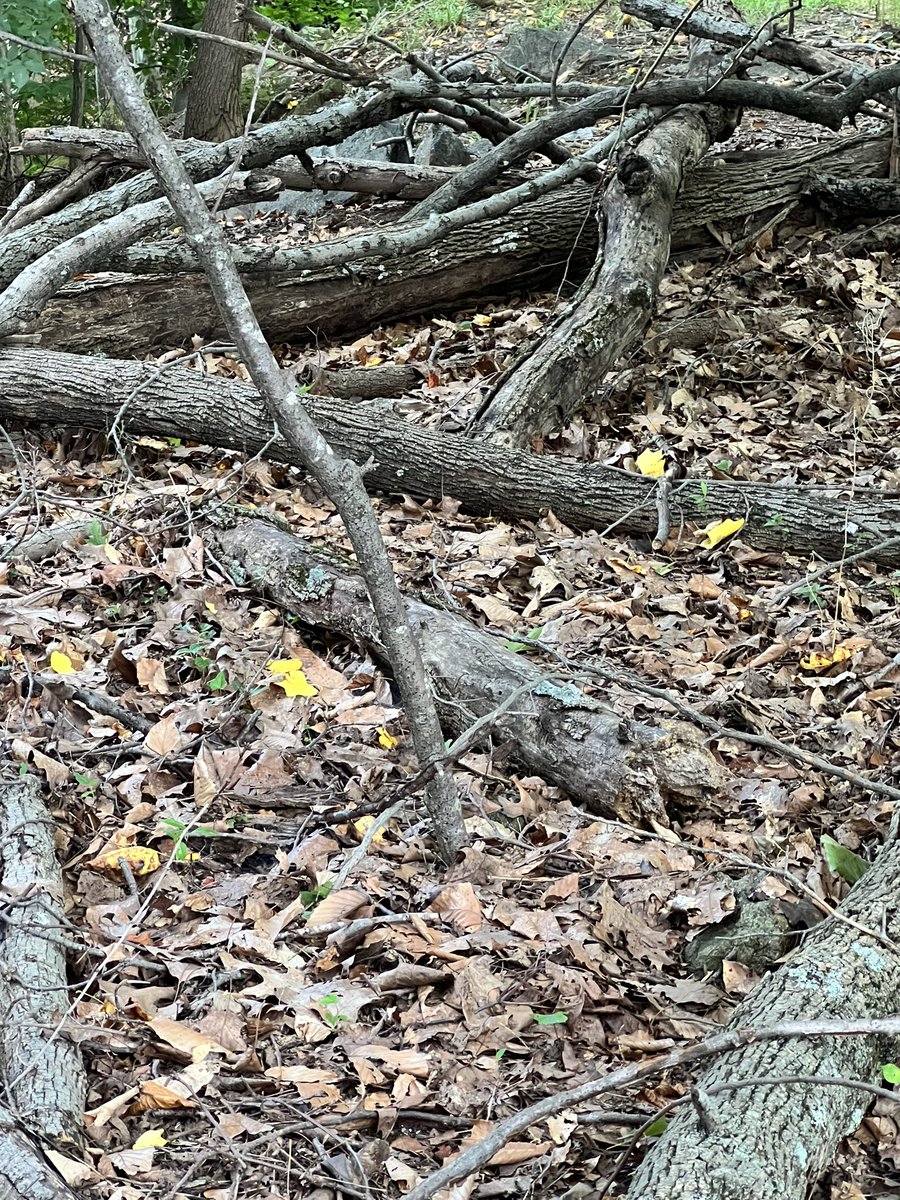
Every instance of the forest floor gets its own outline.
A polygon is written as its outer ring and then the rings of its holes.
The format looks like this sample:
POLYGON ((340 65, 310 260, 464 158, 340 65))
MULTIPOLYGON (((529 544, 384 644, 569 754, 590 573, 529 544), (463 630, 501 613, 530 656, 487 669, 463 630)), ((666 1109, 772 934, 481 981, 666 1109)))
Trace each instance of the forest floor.
MULTIPOLYGON (((68 1026, 84 1046, 91 1079, 85 1163, 65 1168, 87 1195, 116 1199, 400 1195, 502 1117, 544 1094, 716 1028, 759 977, 738 945, 719 970, 696 974, 688 964, 696 935, 727 920, 748 885, 778 905, 796 931, 817 919, 811 896, 835 903, 848 887, 826 864, 823 834, 866 857, 879 848, 891 805, 846 784, 727 739, 714 743, 728 782, 712 805, 672 814, 672 828, 647 832, 590 816, 539 779, 515 774, 507 745, 468 755, 459 766, 473 844, 443 879, 426 845, 424 813, 416 803, 377 834, 336 893, 328 890, 413 762, 396 696, 380 665, 351 644, 315 635, 229 580, 205 550, 195 511, 210 496, 268 507, 306 536, 347 546, 331 506, 295 472, 198 446, 141 438, 124 459, 103 444, 19 437, 0 480, 15 493, 24 473, 42 523, 95 514, 92 536, 49 561, 3 571, 0 644, 10 660, 108 694, 120 708, 154 723, 147 736, 44 691, 8 705, 6 724, 19 754, 47 776, 65 858, 70 935, 109 952, 105 960, 77 959, 68 1026), (313 926, 359 912, 400 916, 352 940, 317 938, 313 926), (108 851, 132 861, 134 880, 102 867, 108 851), (279 1130, 308 1118, 303 1155, 279 1130)), ((706 549, 703 491, 698 482, 696 526, 678 531, 663 552, 611 530, 578 535, 554 518, 516 524, 468 517, 451 498, 436 507, 394 497, 376 500, 384 536, 404 585, 496 632, 525 654, 535 630, 575 668, 602 662, 663 688, 732 726, 768 734, 887 782, 900 783, 900 575, 861 559, 826 571, 804 555, 761 553, 735 537, 706 549)), ((674 349, 648 334, 584 417, 538 449, 630 468, 647 448, 676 458, 683 476, 774 482, 900 488, 900 269, 888 252, 855 254, 851 229, 788 219, 747 251, 709 250, 676 255, 661 289, 659 319, 717 326, 695 349, 674 349)), ((314 355, 322 365, 421 364, 424 383, 399 405, 408 420, 463 425, 504 357, 544 323, 562 297, 536 293, 372 330, 351 343, 279 348, 286 363, 314 355)), ((566 1111, 509 1148, 462 1197, 592 1196, 642 1120, 687 1086, 675 1076, 615 1099, 616 1121, 584 1125, 566 1111)), ((900 1183, 897 1110, 878 1100, 816 1197, 873 1195, 900 1183)), ((887 53, 873 21, 835 9, 816 9, 801 32, 851 45, 870 63, 887 53)), ((531 6, 476 10, 429 40, 436 51, 495 40, 531 6)), ((813 135, 781 118, 747 113, 738 140, 766 147, 813 135)), ((660 40, 606 14, 588 28, 633 53, 660 40)), ((662 706, 630 690, 603 686, 603 699, 625 715, 653 721, 662 706)), ((296 221, 273 215, 234 236, 300 237, 296 221)), ((369 203, 324 222, 318 236, 368 220, 369 203)), ((240 364, 208 353, 204 370, 241 377, 240 364)), ((625 1192, 631 1159, 608 1193, 625 1192)))

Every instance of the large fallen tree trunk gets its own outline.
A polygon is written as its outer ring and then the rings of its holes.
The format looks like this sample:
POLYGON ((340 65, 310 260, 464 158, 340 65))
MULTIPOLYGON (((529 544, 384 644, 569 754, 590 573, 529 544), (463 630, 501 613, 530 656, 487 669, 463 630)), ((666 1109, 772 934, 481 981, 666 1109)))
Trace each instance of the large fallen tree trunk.
MULTIPOLYGON (((484 733, 512 740, 514 756, 525 768, 566 791, 574 800, 601 814, 631 822, 668 824, 667 801, 694 802, 718 789, 721 773, 693 728, 668 721, 662 728, 625 720, 569 683, 563 683, 461 617, 408 598, 407 611, 417 633, 444 727, 458 735, 514 697, 516 701, 484 733)), ((332 630, 383 654, 371 605, 360 576, 340 570, 292 535, 264 521, 246 517, 229 520, 230 509, 212 512, 210 536, 223 563, 237 565, 239 578, 296 615, 307 625, 332 630)))
MULTIPOLYGON (((834 1085, 834 1079, 881 1081, 881 1064, 895 1061, 900 1045, 879 1035, 752 1044, 720 1056, 698 1084, 703 1113, 686 1103, 654 1144, 633 1179, 628 1196, 641 1200, 802 1200, 830 1163, 841 1139, 858 1126, 870 1102, 864 1092, 834 1085), (832 1082, 817 1084, 801 1077, 824 1077, 832 1082), (724 1084, 732 1089, 709 1095, 710 1090, 724 1084), (756 1086, 734 1086, 756 1078, 756 1086)), ((734 1013, 729 1028, 765 1026, 787 1020, 877 1018, 896 1012, 900 985, 900 913, 896 901, 900 870, 900 842, 891 842, 838 909, 840 915, 813 929, 787 964, 764 978, 734 1013)))
POLYGON ((604 232, 595 265, 568 309, 532 343, 531 352, 513 368, 493 391, 477 422, 478 431, 505 445, 525 447, 535 434, 566 425, 574 412, 584 406, 601 385, 608 371, 646 326, 653 313, 658 289, 669 259, 672 215, 682 180, 711 144, 733 130, 733 122, 724 110, 712 105, 674 110, 623 157, 602 201, 601 227, 604 232))
MULTIPOLYGON (((436 500, 452 494, 470 511, 518 519, 537 518, 551 510, 566 524, 579 529, 604 529, 615 522, 622 531, 654 535, 657 527, 656 482, 622 470, 512 450, 408 424, 395 416, 386 402, 352 404, 307 396, 310 411, 333 446, 366 467, 366 478, 372 489, 436 500)), ((132 432, 176 436, 253 455, 263 450, 273 459, 296 461, 282 441, 271 441, 272 426, 253 387, 176 367, 161 373, 156 365, 11 348, 0 352, 0 419, 29 424, 57 423, 105 431, 114 426, 132 432)), ((672 527, 728 516, 745 518, 742 535, 758 546, 839 559, 849 545, 853 551, 872 546, 872 559, 900 566, 898 547, 879 544, 900 533, 900 494, 857 490, 851 501, 840 486, 813 488, 708 481, 688 480, 674 486, 671 502, 672 527)))
MULTIPOLYGON (((263 329, 271 340, 309 339, 311 329, 327 334, 371 328, 379 322, 432 310, 446 310, 485 294, 549 282, 564 274, 581 279, 597 253, 597 189, 580 183, 526 205, 511 214, 450 233, 436 245, 397 258, 364 260, 336 269, 303 273, 304 247, 263 251, 257 256, 259 276, 247 276, 248 291, 263 329)), ((38 326, 45 344, 73 351, 143 354, 151 346, 188 344, 193 334, 209 340, 224 336, 204 281, 194 275, 149 277, 104 277, 72 283, 49 304, 38 326)), ((695 170, 685 182, 672 224, 675 248, 709 241, 709 224, 751 217, 783 207, 801 196, 811 169, 823 169, 833 174, 884 176, 888 168, 890 137, 862 136, 823 143, 801 152, 728 156, 695 170)), ((178 247, 168 259, 165 250, 152 252, 161 271, 172 259, 184 265, 184 252, 178 247)), ((146 252, 137 247, 135 255, 143 262, 146 252)))
POLYGON ((55 855, 53 825, 35 775, 20 775, 19 766, 6 759, 0 763, 0 879, 5 895, 13 899, 5 913, 0 940, 4 969, 0 990, 0 1010, 4 1016, 0 1038, 0 1063, 7 1090, 6 1100, 14 1111, 0 1105, 0 1194, 6 1200, 74 1200, 73 1195, 42 1152, 37 1137, 58 1150, 81 1142, 86 1083, 78 1047, 58 1028, 67 1008, 66 955, 58 935, 63 923, 63 876, 55 855))

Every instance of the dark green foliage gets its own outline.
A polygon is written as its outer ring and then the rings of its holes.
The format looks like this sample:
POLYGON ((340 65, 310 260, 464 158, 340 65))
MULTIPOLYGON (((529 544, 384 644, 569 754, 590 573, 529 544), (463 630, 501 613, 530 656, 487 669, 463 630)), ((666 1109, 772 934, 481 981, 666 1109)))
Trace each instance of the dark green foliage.
POLYGON ((378 0, 275 0, 259 9, 271 19, 280 23, 293 26, 308 26, 353 27, 385 5, 378 0))

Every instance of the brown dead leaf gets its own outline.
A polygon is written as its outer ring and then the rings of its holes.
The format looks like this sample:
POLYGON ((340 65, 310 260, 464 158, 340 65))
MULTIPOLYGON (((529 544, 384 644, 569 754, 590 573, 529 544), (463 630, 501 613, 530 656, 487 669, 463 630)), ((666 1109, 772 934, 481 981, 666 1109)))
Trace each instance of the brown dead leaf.
POLYGON ((370 903, 367 894, 355 888, 345 888, 329 894, 314 909, 306 923, 306 929, 314 929, 353 917, 364 907, 370 903))
POLYGON ((475 891, 470 883, 455 883, 443 888, 429 906, 430 910, 442 915, 451 926, 460 932, 465 933, 480 929, 485 921, 481 904, 475 891))
POLYGON ((189 1057, 193 1063, 202 1061, 211 1053, 227 1053, 226 1048, 211 1038, 201 1034, 179 1022, 165 1017, 157 1016, 147 1023, 160 1040, 189 1057))

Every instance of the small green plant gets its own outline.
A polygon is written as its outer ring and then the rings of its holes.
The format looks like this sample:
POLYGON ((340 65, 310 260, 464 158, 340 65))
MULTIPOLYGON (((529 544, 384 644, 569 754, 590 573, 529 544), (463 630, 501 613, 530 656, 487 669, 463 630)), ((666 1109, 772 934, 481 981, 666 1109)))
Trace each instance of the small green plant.
POLYGON ((668 1126, 668 1119, 663 1116, 650 1124, 644 1132, 644 1136, 654 1138, 661 1136, 668 1126))
POLYGON ((779 513, 780 514, 775 514, 768 518, 765 524, 765 528, 779 528, 783 523, 783 515, 779 513))
POLYGON ((702 479, 699 483, 699 491, 692 498, 695 505, 701 513, 705 512, 708 505, 708 482, 702 479))
POLYGON ((535 645, 539 640, 543 632, 543 626, 539 626, 530 631, 526 636, 524 640, 520 639, 513 639, 503 642, 504 648, 514 653, 521 653, 536 649, 535 645))
POLYGON ((99 519, 94 519, 89 526, 88 542, 92 545, 101 546, 106 544, 107 538, 99 519))
POLYGON ((444 33, 457 33, 467 20, 471 20, 476 15, 466 0, 430 0, 427 4, 420 8, 415 19, 415 30, 422 36, 444 33))
POLYGON ((506 1054, 506 1047, 500 1047, 495 1052, 495 1061, 499 1063, 506 1054))
POLYGON ((568 1022, 568 1013, 561 1011, 557 1011, 549 1014, 534 1014, 534 1019, 535 1023, 541 1026, 547 1026, 560 1024, 564 1024, 568 1022))
POLYGON ((714 469, 723 474, 730 474, 733 468, 733 460, 727 458, 723 458, 714 463, 714 469))
POLYGON ((97 791, 100 785, 100 779, 77 771, 73 773, 75 781, 79 784, 79 792, 85 799, 92 800, 96 797, 97 791))
MULTIPOLYGON (((221 831, 208 826, 199 826, 189 827, 182 822, 175 818, 167 817, 162 820, 161 824, 166 833, 174 841, 174 859, 178 862, 192 861, 199 857, 197 853, 190 850, 188 843, 188 838, 216 838, 221 836, 221 831)), ((233 827, 237 819, 231 819, 225 823, 229 829, 233 827)))
POLYGON ((340 999, 337 994, 331 993, 318 1000, 318 1004, 321 1010, 321 1014, 324 1021, 333 1028, 337 1028, 338 1024, 349 1019, 345 1014, 340 1013, 338 1007, 340 1003, 340 999))
POLYGON ((859 855, 845 847, 826 834, 822 834, 821 843, 823 855, 830 869, 841 878, 852 884, 858 882, 869 869, 870 863, 859 855))
POLYGON ((822 588, 820 584, 816 582, 811 582, 798 589, 798 595, 807 600, 807 602, 817 608, 825 608, 825 601, 822 595, 822 588))
MULTIPOLYGON (((192 625, 181 626, 181 631, 194 635, 192 641, 186 646, 181 647, 175 651, 175 656, 186 659, 198 675, 205 677, 215 665, 210 655, 212 646, 217 636, 216 630, 210 623, 202 623, 197 631, 192 625)), ((224 670, 219 669, 206 684, 213 691, 224 691, 230 685, 224 670)))
POLYGON ((893 1063, 888 1063, 881 1066, 882 1075, 885 1081, 894 1085, 900 1083, 900 1066, 893 1063))
POLYGON ((121 603, 113 603, 108 605, 104 611, 104 617, 108 620, 117 620, 120 618, 122 611, 122 607, 121 603))

